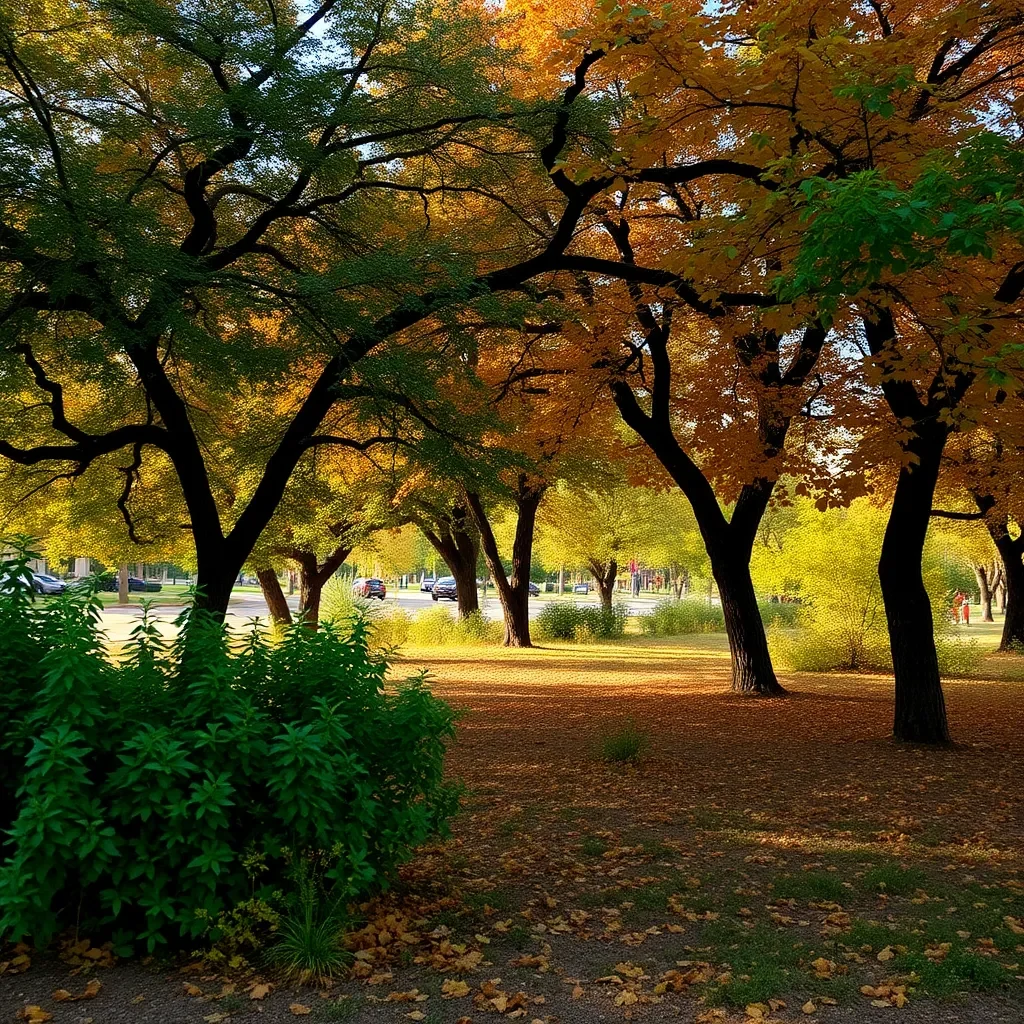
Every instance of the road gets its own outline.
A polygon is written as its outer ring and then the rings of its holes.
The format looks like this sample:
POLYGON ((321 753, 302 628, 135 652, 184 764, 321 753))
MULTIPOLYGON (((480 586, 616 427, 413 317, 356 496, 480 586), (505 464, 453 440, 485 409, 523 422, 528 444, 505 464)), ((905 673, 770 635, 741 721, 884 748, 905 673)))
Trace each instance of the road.
MULTIPOLYGON (((255 618, 267 619, 268 613, 267 606, 261 594, 247 591, 236 591, 231 597, 227 619, 229 626, 235 630, 243 629, 255 618)), ((111 642, 119 643, 127 640, 142 614, 138 605, 125 608, 106 606, 102 614, 102 624, 111 642)), ((385 607, 398 607, 412 616, 434 605, 430 593, 410 589, 391 593, 385 600, 385 607)), ((168 638, 174 635, 173 619, 182 611, 178 606, 160 606, 158 594, 154 599, 151 616, 159 625, 162 634, 168 638)), ((488 619, 500 619, 502 614, 500 604, 492 588, 488 588, 487 597, 481 596, 481 610, 488 619)), ((651 610, 658 598, 645 596, 626 600, 628 614, 634 615, 651 610)), ((535 618, 545 604, 555 598, 553 594, 530 600, 530 618, 535 618)), ((598 607, 599 601, 594 593, 587 597, 566 595, 566 600, 573 600, 580 604, 598 607)), ((293 611, 297 608, 297 594, 287 598, 293 611)), ((454 609, 454 602, 438 601, 438 605, 454 609)))

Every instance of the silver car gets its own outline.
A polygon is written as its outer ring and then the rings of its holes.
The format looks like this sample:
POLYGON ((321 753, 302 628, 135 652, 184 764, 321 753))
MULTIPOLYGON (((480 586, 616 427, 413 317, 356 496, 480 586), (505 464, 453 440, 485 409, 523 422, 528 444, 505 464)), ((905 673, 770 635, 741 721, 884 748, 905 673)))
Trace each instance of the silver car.
POLYGON ((37 593, 47 595, 55 595, 64 593, 68 586, 66 582, 46 574, 36 573, 32 573, 32 584, 33 590, 37 593))

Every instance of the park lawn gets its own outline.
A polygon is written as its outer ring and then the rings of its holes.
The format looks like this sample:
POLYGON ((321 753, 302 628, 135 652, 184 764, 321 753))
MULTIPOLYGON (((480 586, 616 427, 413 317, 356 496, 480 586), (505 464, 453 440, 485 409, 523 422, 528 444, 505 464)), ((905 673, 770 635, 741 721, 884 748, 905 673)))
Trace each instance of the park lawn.
MULTIPOLYGON (((710 1011, 745 1019, 883 1020, 899 1009, 898 1019, 943 1020, 954 998, 973 1008, 963 1020, 1019 1020, 1024 1013, 1024 793, 1019 782, 1024 690, 1015 682, 947 682, 946 691, 956 748, 941 750, 895 746, 889 739, 893 684, 880 675, 789 676, 789 698, 768 701, 737 698, 728 692, 729 661, 724 636, 511 650, 480 648, 407 650, 395 671, 429 666, 438 691, 467 712, 449 766, 469 788, 452 840, 422 855, 407 871, 410 896, 432 891, 432 958, 444 968, 446 940, 494 964, 464 977, 474 992, 487 977, 501 976, 501 991, 545 995, 545 1011, 565 1019, 727 1019, 710 1011), (629 722, 647 733, 648 746, 637 766, 602 763, 602 741, 629 722)), ((391 967, 394 989, 429 988, 430 976, 417 971, 406 981, 399 961, 391 967)))
MULTIPOLYGON (((323 992, 282 983, 257 1002, 245 993, 259 979, 276 981, 255 956, 240 971, 202 965, 120 963, 99 975, 104 987, 87 1016, 140 1022, 285 1021, 310 1009, 310 1019, 436 1024, 517 1020, 572 1024, 606 1021, 780 1021, 1008 1024, 1024 1019, 1024 793, 1020 784, 1024 688, 1016 682, 948 682, 946 689, 955 748, 934 750, 891 743, 892 680, 869 675, 783 676, 791 695, 767 701, 729 694, 729 659, 723 635, 515 649, 484 647, 406 649, 391 672, 395 681, 427 667, 438 692, 465 711, 448 768, 467 788, 450 838, 418 851, 390 892, 359 908, 351 973, 323 992), (639 764, 606 764, 601 757, 603 740, 629 722, 648 737, 639 764)), ((27 1002, 43 1006, 61 1024, 82 1018, 77 1005, 52 1002, 51 989, 81 990, 65 963, 49 962, 0 983, 0 1017, 27 1002)))

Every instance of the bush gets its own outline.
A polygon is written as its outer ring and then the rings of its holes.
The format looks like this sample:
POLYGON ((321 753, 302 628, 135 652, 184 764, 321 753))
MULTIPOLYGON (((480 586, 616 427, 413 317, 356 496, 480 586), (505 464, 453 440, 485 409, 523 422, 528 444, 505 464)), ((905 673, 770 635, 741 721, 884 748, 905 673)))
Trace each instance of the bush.
POLYGON ((773 623, 783 628, 790 628, 798 625, 805 616, 805 605, 793 601, 781 602, 759 601, 760 614, 765 627, 770 627, 773 623))
POLYGON ((625 606, 616 605, 609 609, 566 602, 554 602, 545 605, 535 621, 537 635, 547 639, 568 640, 579 643, 590 642, 594 640, 619 639, 624 636, 627 613, 625 606))
POLYGON ((698 599, 660 600, 651 612, 639 616, 640 629, 643 634, 649 636, 672 636, 725 631, 725 626, 722 608, 698 599))
POLYGON ((501 622, 486 619, 479 610, 461 619, 451 613, 448 608, 437 606, 420 613, 411 620, 407 637, 409 644, 421 646, 462 646, 500 642, 504 634, 504 628, 501 622))
MULTIPOLYGON (((843 670, 891 672, 893 667, 888 633, 884 617, 861 624, 841 619, 829 619, 811 608, 806 618, 806 627, 798 631, 784 631, 778 622, 771 624, 768 631, 769 644, 773 659, 781 667, 797 671, 820 672, 843 670)), ((945 678, 968 677, 978 669, 982 654, 975 639, 956 636, 951 627, 940 621, 935 623, 935 641, 940 674, 945 678)))
POLYGON ((335 576, 328 580, 322 589, 319 616, 321 622, 328 622, 340 627, 350 624, 355 618, 371 618, 384 611, 381 602, 354 597, 350 580, 335 576))
MULTIPOLYGON (((290 628, 276 645, 256 630, 240 639, 201 615, 183 612, 178 642, 167 648, 154 625, 144 620, 116 663, 105 653, 95 594, 78 590, 49 602, 33 602, 24 580, 0 595, 0 828, 8 832, 0 874, 0 940, 30 937, 39 945, 67 926, 110 936, 120 946, 137 940, 149 947, 216 934, 237 907, 287 888, 298 858, 314 858, 321 881, 336 900, 350 900, 385 884, 393 869, 454 813, 458 791, 442 777, 446 743, 454 734, 455 714, 418 677, 385 689, 386 663, 368 651, 367 626, 357 619, 349 630, 290 628)), ((28 557, 22 555, 13 570, 22 575, 28 557)))

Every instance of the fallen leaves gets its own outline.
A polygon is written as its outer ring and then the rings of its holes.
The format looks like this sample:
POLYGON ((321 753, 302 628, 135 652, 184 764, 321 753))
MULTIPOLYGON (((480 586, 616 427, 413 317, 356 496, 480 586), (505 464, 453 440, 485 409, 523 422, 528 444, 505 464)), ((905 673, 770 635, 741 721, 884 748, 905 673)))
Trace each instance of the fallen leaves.
POLYGON ((84 990, 79 994, 75 994, 63 988, 57 990, 52 993, 52 997, 55 1001, 62 1002, 69 1002, 93 999, 98 995, 102 987, 102 983, 97 979, 91 979, 86 985, 84 990))
POLYGON ((42 1024, 53 1019, 53 1015, 45 1010, 39 1005, 29 1004, 21 1008, 15 1015, 17 1019, 26 1021, 30 1024, 42 1024))
POLYGON ((13 948, 14 955, 11 959, 4 961, 0 961, 0 975, 9 974, 18 974, 28 970, 31 966, 32 961, 29 955, 32 948, 23 943, 19 943, 13 948))
POLYGON ((312 1012, 310 1006, 298 1003, 291 1003, 289 1006, 289 1010, 292 1015, 308 1015, 312 1012))
POLYGON ((871 1005, 878 1007, 895 1006, 901 1008, 907 1005, 910 1001, 907 995, 907 988, 906 984, 884 983, 878 986, 864 985, 860 988, 860 992, 871 999, 871 1005))
POLYGON ((470 992, 470 987, 465 981, 452 979, 447 979, 442 983, 441 990, 442 998, 459 998, 468 996, 470 992))

